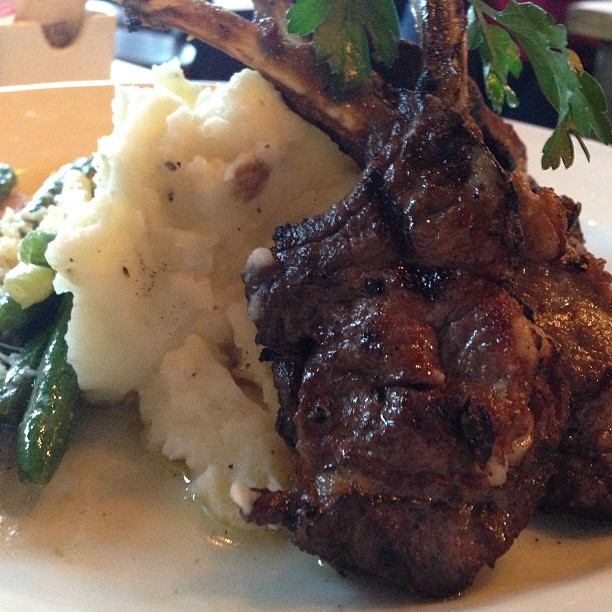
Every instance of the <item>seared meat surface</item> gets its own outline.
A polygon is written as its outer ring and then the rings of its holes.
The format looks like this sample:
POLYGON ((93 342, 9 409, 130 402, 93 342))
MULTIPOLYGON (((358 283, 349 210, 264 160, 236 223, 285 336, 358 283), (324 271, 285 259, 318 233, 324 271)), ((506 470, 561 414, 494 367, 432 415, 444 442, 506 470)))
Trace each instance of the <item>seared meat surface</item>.
POLYGON ((399 96, 396 121, 378 149, 370 153, 363 179, 353 193, 322 216, 277 230, 271 257, 257 252, 245 270, 249 306, 266 358, 271 360, 281 403, 277 428, 296 452, 297 476, 293 489, 281 492, 261 491, 246 517, 260 524, 280 523, 289 529, 296 544, 345 570, 365 572, 436 598, 453 594, 470 584, 479 568, 504 554, 549 490, 548 502, 602 516, 609 501, 609 413, 593 414, 594 401, 607 402, 602 392, 609 383, 611 314, 608 277, 584 248, 577 231, 577 204, 533 185, 522 169, 521 149, 510 139, 502 157, 494 122, 480 121, 461 68, 461 48, 447 32, 435 45, 416 90, 399 96), (592 311, 593 302, 599 304, 599 325, 582 325, 575 315, 592 311), (559 305, 579 296, 564 329, 559 324, 559 305), (571 349, 586 344, 585 352, 586 369, 571 349), (570 475, 582 490, 561 490, 570 475), (573 416, 565 429, 571 387, 573 416))
POLYGON ((568 356, 572 394, 571 413, 560 450, 560 464, 549 485, 548 506, 593 518, 612 520, 612 287, 609 274, 603 271, 603 263, 584 250, 581 241, 569 246, 567 253, 551 262, 531 262, 519 271, 516 284, 518 297, 530 310, 536 323, 553 338, 563 353, 568 356))
POLYGON ((610 386, 612 315, 609 278, 602 263, 586 252, 577 226, 578 205, 545 189, 533 188, 521 172, 506 173, 458 113, 441 108, 438 97, 425 95, 418 112, 409 96, 387 143, 374 159, 354 192, 322 216, 276 230, 274 255, 256 252, 245 272, 250 308, 266 358, 271 360, 281 403, 276 427, 296 452, 297 480, 290 491, 262 491, 247 516, 259 524, 282 523, 302 549, 318 554, 344 571, 364 571, 429 596, 448 596, 466 587, 483 564, 492 565, 510 546, 548 490, 546 504, 600 518, 610 518, 610 386), (571 418, 565 425, 571 390, 571 418))
POLYGON ((301 548, 321 556, 343 571, 365 572, 432 597, 450 596, 469 585, 480 567, 491 564, 508 549, 539 504, 602 519, 612 519, 612 288, 602 262, 586 252, 578 224, 579 205, 533 184, 525 172, 526 152, 511 127, 487 109, 467 76, 463 1, 419 0, 423 26, 423 48, 403 45, 397 67, 375 76, 371 85, 350 101, 336 100, 326 88, 326 70, 314 61, 311 47, 286 40, 280 17, 289 1, 254 0, 260 21, 252 25, 205 3, 186 0, 126 0, 134 18, 149 24, 179 27, 251 65, 277 86, 292 109, 323 129, 364 167, 363 177, 352 193, 321 216, 277 229, 273 250, 258 249, 250 259, 244 274, 250 315, 257 325, 263 358, 271 361, 280 404, 276 428, 295 452, 296 480, 290 491, 260 491, 251 508, 244 507, 246 520, 284 525, 301 548))
POLYGON ((319 283, 323 271, 305 267, 300 289, 320 303, 315 314, 286 301, 265 303, 265 323, 292 330, 291 345, 268 344, 283 403, 277 427, 296 448, 298 472, 294 489, 284 492, 261 492, 248 517, 261 524, 281 523, 289 529, 296 544, 346 570, 363 571, 436 598, 453 594, 469 585, 478 569, 504 553, 527 522, 540 500, 555 460, 567 399, 563 366, 553 345, 525 317, 519 304, 500 285, 477 276, 419 271, 400 261, 381 269, 374 265, 336 273, 319 283))
POLYGON ((256 251, 245 271, 250 312, 258 327, 258 338, 272 364, 281 404, 276 427, 296 451, 297 479, 291 491, 262 492, 247 516, 252 522, 285 524, 297 544, 345 570, 367 572, 429 596, 451 596, 470 584, 479 568, 491 564, 508 549, 542 499, 547 481, 554 468, 568 404, 567 367, 550 338, 527 316, 521 303, 512 295, 514 270, 522 249, 518 193, 510 179, 458 112, 443 108, 439 98, 426 94, 418 104, 408 95, 390 137, 352 194, 321 216, 276 230, 274 252, 256 251))

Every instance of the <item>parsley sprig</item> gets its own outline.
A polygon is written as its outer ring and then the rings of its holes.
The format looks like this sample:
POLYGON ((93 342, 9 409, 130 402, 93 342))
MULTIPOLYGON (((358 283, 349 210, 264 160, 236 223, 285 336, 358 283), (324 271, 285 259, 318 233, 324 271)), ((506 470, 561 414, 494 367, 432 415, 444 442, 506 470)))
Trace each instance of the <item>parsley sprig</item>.
POLYGON ((505 101, 511 106, 519 104, 515 94, 508 83, 508 74, 519 77, 522 66, 518 44, 522 47, 532 66, 541 89, 558 114, 558 123, 553 133, 544 146, 542 158, 542 167, 556 169, 562 161, 566 168, 571 166, 574 160, 573 135, 589 160, 589 154, 584 139, 593 135, 606 144, 612 143, 612 127, 606 113, 606 101, 604 93, 598 82, 584 70, 577 55, 568 48, 566 29, 541 8, 530 2, 520 3, 510 0, 503 11, 494 10, 482 0, 470 0, 472 5, 469 16, 468 41, 470 48, 479 50, 483 66, 485 89, 494 109, 499 113, 505 101))
POLYGON ((373 57, 390 68, 396 58, 400 36, 399 19, 393 0, 303 0, 299 0, 288 9, 287 24, 289 33, 305 36, 312 33, 317 59, 329 62, 337 92, 350 93, 364 86, 371 78, 373 57))
MULTIPOLYGON (((514 108, 520 102, 508 82, 509 74, 518 79, 522 69, 519 44, 531 63, 543 93, 558 113, 558 124, 543 149, 542 168, 558 168, 561 162, 568 168, 574 161, 573 136, 577 140, 588 159, 589 155, 584 139, 593 136, 606 144, 612 143, 612 127, 606 113, 606 100, 601 86, 584 70, 577 56, 568 49, 566 29, 541 8, 529 2, 510 0, 503 11, 492 9, 484 0, 470 0, 471 5, 468 32, 468 43, 471 49, 478 49, 482 60, 486 92, 494 109, 499 112, 505 103, 514 108)), ((329 62, 337 92, 347 94, 365 85, 371 79, 373 59, 390 66, 396 57, 399 38, 399 21, 393 0, 296 0, 287 13, 288 32, 302 36, 311 36, 318 60, 329 62)))

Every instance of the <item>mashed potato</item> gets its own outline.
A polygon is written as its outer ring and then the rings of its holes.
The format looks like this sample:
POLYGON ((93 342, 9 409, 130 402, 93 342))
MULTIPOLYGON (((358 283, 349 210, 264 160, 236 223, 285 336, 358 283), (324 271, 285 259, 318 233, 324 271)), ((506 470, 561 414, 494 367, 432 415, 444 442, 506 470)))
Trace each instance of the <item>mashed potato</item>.
POLYGON ((248 321, 240 273, 252 248, 269 243, 274 227, 319 211, 344 196, 358 177, 358 169, 326 136, 288 110, 276 92, 256 73, 246 70, 219 87, 203 89, 186 81, 175 63, 156 68, 154 88, 120 87, 113 104, 114 132, 100 140, 95 158, 97 188, 93 198, 73 210, 47 251, 47 258, 56 272, 55 291, 74 293, 74 307, 68 333, 69 359, 76 371, 81 388, 94 400, 115 401, 132 391, 139 392, 141 413, 152 441, 169 459, 185 461, 192 477, 192 490, 210 512, 237 525, 241 520, 228 492, 233 481, 257 487, 277 488, 287 482, 288 453, 273 431, 277 400, 267 365, 259 362, 252 324, 248 321))

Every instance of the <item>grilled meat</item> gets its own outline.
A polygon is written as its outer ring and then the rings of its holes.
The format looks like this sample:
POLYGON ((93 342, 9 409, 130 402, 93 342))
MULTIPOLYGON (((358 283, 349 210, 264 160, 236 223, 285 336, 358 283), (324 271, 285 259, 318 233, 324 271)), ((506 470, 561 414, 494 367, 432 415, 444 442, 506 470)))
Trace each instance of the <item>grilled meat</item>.
MULTIPOLYGON (((560 450, 560 464, 550 483, 546 503, 547 507, 597 519, 612 520, 612 291, 611 276, 603 270, 604 262, 595 258, 585 249, 577 221, 579 211, 569 200, 556 198, 550 191, 545 197, 558 200, 558 208, 567 211, 567 245, 554 259, 530 261, 517 270, 515 288, 517 298, 529 309, 536 324, 553 338, 563 354, 567 356, 570 367, 571 400, 570 417, 560 450)), ((560 210, 557 219, 564 219, 560 210)))
POLYGON ((258 339, 272 363, 281 402, 277 427, 296 452, 297 478, 291 491, 262 491, 247 515, 250 521, 284 524, 300 547, 323 557, 342 570, 366 572, 432 597, 450 596, 469 585, 480 567, 491 564, 507 550, 539 504, 554 466, 569 399, 563 361, 551 340, 529 319, 512 293, 514 268, 523 255, 518 190, 479 137, 478 129, 462 111, 462 83, 439 88, 435 65, 424 80, 424 91, 404 95, 391 135, 371 162, 353 193, 322 216, 276 230, 274 255, 256 251, 245 271, 250 314, 258 326, 258 339))
POLYGON ((250 316, 256 323, 264 358, 271 361, 280 401, 277 429, 296 453, 296 481, 289 491, 260 491, 245 515, 251 522, 284 524, 299 547, 322 556, 341 570, 366 572, 432 597, 452 595, 470 584, 479 568, 505 553, 546 493, 546 504, 597 517, 610 519, 612 304, 609 276, 583 246, 576 203, 536 186, 525 173, 525 149, 510 127, 487 109, 466 74, 464 2, 422 1, 424 32, 422 49, 404 44, 399 61, 408 69, 391 69, 349 103, 328 96, 325 68, 315 64, 310 47, 286 39, 274 2, 255 1, 261 19, 256 26, 204 4, 176 0, 128 0, 134 18, 145 23, 180 27, 257 69, 277 86, 292 108, 327 132, 364 167, 363 177, 353 192, 323 215, 276 230, 274 248, 255 251, 245 271, 250 316))

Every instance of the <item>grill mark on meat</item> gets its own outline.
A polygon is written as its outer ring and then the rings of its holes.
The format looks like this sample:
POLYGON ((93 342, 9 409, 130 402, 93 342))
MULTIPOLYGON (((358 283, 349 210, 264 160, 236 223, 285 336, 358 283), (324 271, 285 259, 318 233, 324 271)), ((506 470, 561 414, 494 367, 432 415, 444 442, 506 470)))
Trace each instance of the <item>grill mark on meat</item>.
POLYGON ((287 491, 259 491, 246 518, 262 524, 277 523, 286 527, 299 547, 326 558, 342 572, 366 572, 432 597, 449 596, 468 586, 481 565, 492 565, 525 525, 547 489, 547 505, 599 518, 612 518, 611 452, 612 408, 611 374, 612 288, 602 262, 586 251, 578 220, 580 205, 537 186, 526 174, 526 150, 511 127, 486 107, 466 73, 464 2, 417 1, 423 10, 424 50, 403 44, 399 63, 351 102, 331 98, 325 87, 325 70, 314 65, 310 47, 286 39, 277 19, 281 9, 269 0, 255 0, 257 12, 265 18, 258 26, 219 13, 206 4, 172 0, 128 0, 133 14, 142 20, 179 26, 256 68, 278 87, 291 108, 329 133, 365 170, 353 193, 322 215, 276 230, 273 250, 251 258, 243 276, 264 359, 270 359, 280 399, 277 430, 296 451, 296 484, 287 491), (220 20, 228 25, 227 40, 215 40, 214 26, 220 20))
POLYGON ((370 156, 370 162, 353 193, 322 215, 275 231, 274 266, 247 272, 247 295, 256 294, 264 300, 257 323, 259 341, 273 349, 275 379, 281 400, 278 430, 296 450, 296 485, 283 493, 262 491, 246 518, 261 524, 281 522, 302 549, 318 554, 343 571, 366 571, 425 595, 445 596, 467 587, 482 564, 490 564, 509 547, 543 497, 554 463, 569 405, 564 363, 553 343, 524 315, 524 305, 509 294, 505 286, 514 288, 513 267, 524 258, 519 189, 482 142, 480 132, 464 111, 450 109, 448 97, 462 100, 463 84, 458 81, 447 85, 432 78, 442 67, 435 65, 425 79, 427 91, 401 94, 397 120, 382 148, 370 156), (310 352, 296 359, 296 343, 311 338, 310 352), (282 378, 287 365, 290 354, 291 376, 282 378))

